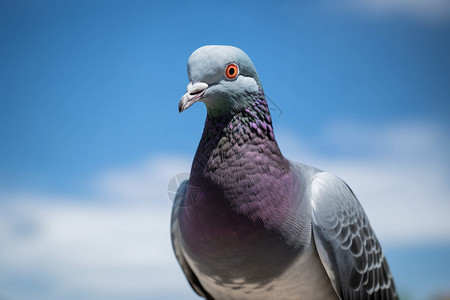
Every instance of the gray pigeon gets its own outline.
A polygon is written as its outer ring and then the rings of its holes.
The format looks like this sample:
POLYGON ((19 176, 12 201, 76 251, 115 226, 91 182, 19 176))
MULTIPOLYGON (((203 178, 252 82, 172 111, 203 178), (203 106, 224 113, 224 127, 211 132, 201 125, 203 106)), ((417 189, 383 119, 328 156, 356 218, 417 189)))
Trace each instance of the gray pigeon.
POLYGON ((172 245, 179 263, 193 289, 201 296, 209 300, 320 299, 398 299, 393 279, 383 252, 364 211, 351 189, 338 177, 309 166, 289 161, 282 155, 275 139, 270 115, 264 92, 253 63, 242 50, 229 46, 205 46, 196 50, 189 58, 187 68, 190 82, 186 93, 179 102, 179 112, 183 111, 198 101, 206 103, 207 115, 204 130, 191 169, 190 178, 181 184, 176 194, 171 223, 172 245))

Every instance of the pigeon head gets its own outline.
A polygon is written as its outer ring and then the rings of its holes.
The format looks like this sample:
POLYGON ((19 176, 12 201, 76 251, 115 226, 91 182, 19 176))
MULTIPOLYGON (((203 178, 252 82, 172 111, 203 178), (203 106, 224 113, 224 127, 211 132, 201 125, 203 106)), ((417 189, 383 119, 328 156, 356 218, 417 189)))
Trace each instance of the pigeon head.
POLYGON ((205 103, 209 114, 231 114, 248 106, 248 102, 252 101, 250 95, 260 92, 262 88, 255 68, 249 57, 241 50, 235 47, 227 46, 212 45, 210 46, 204 46, 198 49, 190 56, 187 66, 189 81, 186 94, 183 95, 179 103, 179 111, 182 112, 188 108, 196 102, 201 102, 205 103))

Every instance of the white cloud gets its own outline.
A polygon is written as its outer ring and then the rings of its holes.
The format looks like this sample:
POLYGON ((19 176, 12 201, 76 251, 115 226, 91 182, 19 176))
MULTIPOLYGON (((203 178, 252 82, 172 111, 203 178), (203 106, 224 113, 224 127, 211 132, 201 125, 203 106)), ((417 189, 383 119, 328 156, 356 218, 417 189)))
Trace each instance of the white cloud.
MULTIPOLYGON (((189 170, 191 158, 172 155, 153 158, 137 164, 104 172, 93 180, 93 193, 88 197, 74 197, 55 195, 28 194, 3 195, 0 205, 0 298, 13 299, 179 299, 198 299, 191 290, 177 264, 171 249, 169 230, 171 204, 166 193, 167 185, 172 176, 189 170)), ((407 123, 368 127, 359 124, 343 122, 329 125, 317 140, 305 142, 287 130, 277 130, 277 137, 284 154, 289 158, 333 172, 345 180, 360 198, 379 237, 383 244, 403 244, 450 241, 450 220, 446 215, 450 209, 448 139, 442 130, 429 124, 407 123), (338 157, 328 153, 339 153, 338 157)))
POLYGON ((0 209, 0 298, 13 299, 150 299, 178 299, 177 295, 185 295, 183 299, 196 299, 180 270, 172 252, 169 232, 171 204, 166 193, 167 184, 173 175, 188 170, 189 161, 183 157, 169 156, 155 158, 138 165, 108 172, 99 176, 93 183, 97 192, 87 198, 81 198, 53 195, 3 195, 0 209))
POLYGON ((94 189, 108 199, 115 199, 122 200, 127 199, 127 201, 139 202, 158 201, 158 199, 167 199, 166 188, 170 180, 174 175, 185 172, 189 172, 191 159, 188 157, 176 156, 162 157, 152 158, 134 165, 116 169, 108 170, 104 172, 94 180, 94 189))
POLYGON ((371 127, 343 122, 330 125, 319 139, 325 140, 320 146, 330 148, 329 152, 340 152, 339 158, 313 154, 320 152, 310 148, 307 142, 302 142, 287 130, 281 130, 278 140, 284 154, 291 159, 315 166, 338 175, 350 185, 364 207, 378 236, 383 243, 392 244, 421 244, 427 242, 450 242, 450 219, 447 215, 450 210, 450 197, 449 174, 450 158, 448 154, 449 141, 443 130, 430 124, 422 123, 405 123, 371 127), (303 150, 300 154, 297 149, 303 150))

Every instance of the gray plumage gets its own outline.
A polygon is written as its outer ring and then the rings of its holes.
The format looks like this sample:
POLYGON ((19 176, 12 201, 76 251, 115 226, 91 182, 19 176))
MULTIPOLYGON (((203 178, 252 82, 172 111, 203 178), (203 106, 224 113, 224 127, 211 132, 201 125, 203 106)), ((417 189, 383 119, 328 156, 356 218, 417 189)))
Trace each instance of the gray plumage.
POLYGON ((228 46, 206 46, 194 51, 188 62, 188 73, 190 81, 187 92, 180 101, 179 108, 180 112, 199 101, 206 103, 208 113, 203 134, 193 162, 189 181, 183 182, 178 190, 173 207, 171 228, 173 249, 183 271, 195 292, 206 299, 223 300, 230 299, 375 299, 398 299, 391 273, 379 243, 359 202, 349 187, 336 176, 302 164, 291 162, 282 156, 273 133, 272 123, 262 87, 253 64, 246 54, 239 49, 228 46))

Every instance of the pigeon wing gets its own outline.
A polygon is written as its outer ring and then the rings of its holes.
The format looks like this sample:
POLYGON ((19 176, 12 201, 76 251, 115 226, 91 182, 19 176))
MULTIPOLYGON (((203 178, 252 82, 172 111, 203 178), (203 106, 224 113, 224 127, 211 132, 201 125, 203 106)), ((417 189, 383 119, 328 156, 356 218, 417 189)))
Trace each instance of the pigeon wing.
POLYGON ((313 221, 313 236, 320 258, 336 292, 342 300, 357 299, 384 299, 389 300, 398 298, 391 273, 383 252, 365 213, 362 207, 350 188, 339 178, 329 173, 322 172, 313 176, 311 188, 311 198, 313 221))
POLYGON ((172 246, 176 257, 189 283, 196 293, 201 296, 208 300, 214 300, 210 294, 204 289, 199 280, 189 265, 184 256, 180 239, 181 239, 179 225, 179 215, 181 211, 185 206, 184 203, 187 189, 188 185, 188 180, 184 180, 180 185, 177 191, 174 201, 171 220, 171 234, 172 246))

